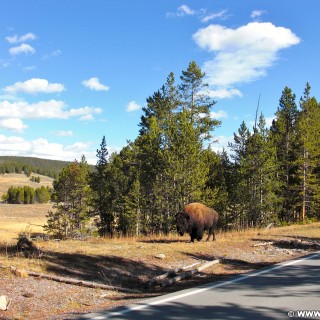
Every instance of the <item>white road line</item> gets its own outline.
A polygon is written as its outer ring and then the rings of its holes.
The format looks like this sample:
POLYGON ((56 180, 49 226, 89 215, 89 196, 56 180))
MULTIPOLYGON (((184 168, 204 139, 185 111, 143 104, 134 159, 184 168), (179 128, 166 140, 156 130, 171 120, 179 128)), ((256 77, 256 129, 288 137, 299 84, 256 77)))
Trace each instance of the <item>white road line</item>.
POLYGON ((144 304, 135 306, 122 310, 118 312, 109 312, 108 314, 104 315, 97 316, 92 318, 94 320, 103 320, 113 316, 122 315, 130 312, 147 308, 147 307, 157 305, 176 300, 189 296, 204 292, 212 289, 222 287, 234 283, 253 277, 254 277, 279 269, 292 265, 296 264, 303 261, 314 258, 315 257, 320 256, 320 250, 314 254, 310 256, 305 257, 301 259, 289 261, 289 262, 279 264, 273 267, 254 273, 250 273, 246 275, 235 278, 235 279, 211 285, 207 287, 197 289, 190 291, 177 295, 172 296, 159 300, 153 301, 149 303, 144 304))

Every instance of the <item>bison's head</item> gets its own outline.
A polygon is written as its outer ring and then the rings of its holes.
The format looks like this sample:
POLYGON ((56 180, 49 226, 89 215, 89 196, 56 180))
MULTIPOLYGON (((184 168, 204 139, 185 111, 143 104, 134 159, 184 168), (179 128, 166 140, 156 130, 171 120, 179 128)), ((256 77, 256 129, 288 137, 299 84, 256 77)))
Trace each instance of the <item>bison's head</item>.
POLYGON ((189 215, 184 212, 180 212, 175 215, 176 220, 177 231, 181 237, 182 237, 187 230, 189 225, 190 217, 189 215))

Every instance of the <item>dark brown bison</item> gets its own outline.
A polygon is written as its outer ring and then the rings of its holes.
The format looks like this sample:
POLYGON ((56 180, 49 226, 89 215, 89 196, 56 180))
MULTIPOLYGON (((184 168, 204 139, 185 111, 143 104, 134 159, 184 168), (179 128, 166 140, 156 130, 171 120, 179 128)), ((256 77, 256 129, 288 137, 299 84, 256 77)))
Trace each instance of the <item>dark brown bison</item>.
POLYGON ((203 236, 205 230, 208 230, 208 236, 206 240, 207 242, 212 234, 214 242, 215 238, 215 234, 214 230, 217 224, 218 220, 218 214, 215 210, 208 207, 202 204, 198 203, 190 203, 184 207, 183 211, 176 214, 176 222, 177 230, 180 236, 182 236, 186 233, 190 234, 192 243, 196 238, 198 241, 202 240, 203 236))

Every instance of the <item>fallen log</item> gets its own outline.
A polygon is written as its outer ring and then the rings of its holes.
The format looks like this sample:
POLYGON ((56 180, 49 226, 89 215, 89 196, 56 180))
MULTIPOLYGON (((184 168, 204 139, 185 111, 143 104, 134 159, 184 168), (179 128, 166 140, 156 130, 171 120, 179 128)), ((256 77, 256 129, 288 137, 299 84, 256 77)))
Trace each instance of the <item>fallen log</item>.
POLYGON ((159 284, 163 287, 165 287, 175 283, 182 280, 190 277, 215 264, 220 263, 220 260, 218 259, 216 260, 210 261, 197 268, 183 273, 173 278, 164 280, 159 284))
POLYGON ((314 241, 307 241, 300 239, 295 239, 293 240, 284 240, 274 241, 270 241, 259 243, 254 244, 253 247, 263 246, 274 245, 278 245, 289 246, 297 248, 301 246, 305 246, 316 247, 316 248, 320 247, 320 244, 314 241))
MULTIPOLYGON (((113 290, 121 292, 130 293, 140 293, 140 291, 135 290, 126 288, 108 285, 93 282, 85 281, 80 280, 71 278, 59 277, 47 274, 39 273, 30 271, 26 271, 26 273, 30 276, 46 279, 55 281, 63 283, 81 286, 92 288, 95 288, 107 290, 113 290)), ((17 268, 10 266, 10 270, 14 273, 16 272, 17 268)))
POLYGON ((149 288, 153 285, 156 285, 161 283, 161 280, 185 270, 189 269, 201 263, 199 262, 197 262, 190 265, 178 268, 172 269, 163 274, 162 274, 151 279, 146 283, 146 287, 149 288))
POLYGON ((275 243, 271 241, 267 241, 269 242, 258 243, 253 245, 253 247, 263 246, 272 245, 275 243))

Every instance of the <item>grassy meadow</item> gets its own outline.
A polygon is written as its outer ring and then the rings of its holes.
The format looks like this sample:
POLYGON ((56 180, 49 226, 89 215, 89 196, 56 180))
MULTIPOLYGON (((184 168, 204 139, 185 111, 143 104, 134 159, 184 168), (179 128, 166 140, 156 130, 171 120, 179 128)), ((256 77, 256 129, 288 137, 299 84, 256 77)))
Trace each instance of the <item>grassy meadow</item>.
MULTIPOLYGON (((0 202, 0 242, 5 242, 9 243, 16 242, 16 239, 20 233, 30 230, 33 232, 43 232, 42 226, 46 223, 46 215, 51 208, 52 210, 52 204, 33 204, 29 205, 5 204, 0 202)), ((40 176, 40 183, 33 182, 24 174, 17 174, 11 173, 9 174, 0 174, 0 198, 12 186, 18 187, 29 186, 35 189, 44 186, 52 186, 53 180, 52 178, 36 174, 32 174, 35 176, 40 176)))
POLYGON ((24 232, 39 233, 43 233, 43 226, 46 222, 46 215, 48 211, 52 209, 52 204, 32 204, 28 205, 8 204, 4 204, 0 203, 0 242, 5 242, 10 244, 18 242, 16 241, 20 233, 24 232))

